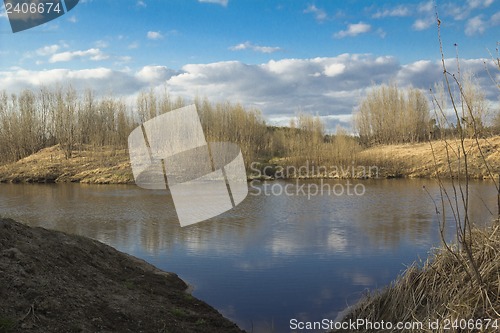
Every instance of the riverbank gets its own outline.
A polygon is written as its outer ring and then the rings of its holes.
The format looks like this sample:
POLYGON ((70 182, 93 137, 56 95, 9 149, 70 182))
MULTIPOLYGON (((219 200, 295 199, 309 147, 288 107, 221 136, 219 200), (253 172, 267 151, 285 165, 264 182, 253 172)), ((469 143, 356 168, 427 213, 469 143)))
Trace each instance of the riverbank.
MULTIPOLYGON (((95 184, 133 184, 134 180, 127 150, 110 147, 93 147, 84 145, 74 150, 71 159, 66 159, 63 150, 58 146, 49 147, 16 162, 0 166, 0 182, 17 183, 49 183, 72 182, 95 184)), ((356 155, 356 161, 344 166, 333 166, 325 162, 327 173, 307 172, 313 178, 434 178, 439 174, 443 178, 459 177, 458 171, 461 162, 463 168, 463 158, 460 163, 455 152, 458 148, 459 141, 449 140, 448 142, 436 141, 429 143, 375 146, 361 151, 356 155), (359 169, 362 173, 353 175, 359 169)), ((468 168, 470 177, 476 179, 490 179, 490 170, 494 177, 498 177, 500 170, 500 136, 479 140, 480 151, 475 140, 469 138, 465 142, 465 146, 468 153, 468 168), (484 161, 488 161, 489 171, 484 161)), ((285 167, 287 163, 287 158, 276 158, 266 164, 269 167, 256 178, 261 179, 272 179, 279 170, 279 166, 285 167)), ((256 175, 249 175, 250 181, 256 175)), ((299 178, 311 178, 306 175, 299 178)))
POLYGON ((102 243, 87 238, 39 228, 32 228, 8 219, 0 219, 0 332, 172 332, 244 332, 211 307, 187 293, 187 285, 176 274, 164 272, 141 260, 118 251, 102 243))
POLYGON ((500 332, 500 224, 496 223, 493 227, 486 230, 473 229, 472 246, 472 251, 484 284, 480 287, 459 262, 457 258, 467 263, 465 254, 456 250, 452 253, 443 248, 436 250, 423 266, 415 264, 411 266, 389 286, 383 290, 370 293, 350 309, 347 315, 341 320, 345 322, 361 320, 377 325, 383 322, 386 323, 385 330, 376 330, 361 326, 354 330, 346 329, 332 332, 372 332, 376 331, 395 332, 500 332), (422 328, 406 329, 388 329, 387 322, 395 325, 399 322, 416 324, 422 323, 422 328))
MULTIPOLYGON (((376 146, 363 151, 358 154, 358 164, 380 166, 381 176, 388 175, 406 178, 434 178, 438 175, 444 178, 458 177, 458 171, 460 166, 463 177, 464 167, 464 158, 458 154, 460 141, 451 139, 446 142, 441 140, 423 143, 413 144, 376 146)), ((465 139, 464 144, 465 149, 468 153, 467 162, 469 177, 476 179, 491 179, 489 172, 496 178, 500 172, 500 135, 483 139, 465 139)))
POLYGON ((134 180, 129 160, 128 150, 124 149, 115 149, 112 147, 100 147, 82 146, 74 150, 71 158, 67 159, 59 145, 43 149, 32 155, 15 162, 0 166, 0 182, 17 183, 58 183, 71 182, 93 184, 133 184, 134 180))

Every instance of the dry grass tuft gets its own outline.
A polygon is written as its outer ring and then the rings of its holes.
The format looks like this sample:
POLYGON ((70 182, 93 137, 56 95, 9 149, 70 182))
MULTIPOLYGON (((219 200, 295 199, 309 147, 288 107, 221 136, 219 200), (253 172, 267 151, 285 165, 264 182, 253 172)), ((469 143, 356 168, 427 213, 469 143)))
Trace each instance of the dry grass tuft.
MULTIPOLYGON (((500 326, 500 224, 496 223, 493 227, 487 230, 474 229, 472 233, 472 248, 474 256, 483 279, 483 285, 479 286, 456 258, 462 257, 462 262, 466 262, 465 255, 455 248, 453 253, 442 248, 436 250, 430 259, 420 268, 416 263, 411 266, 389 286, 385 289, 368 295, 353 308, 343 320, 365 319, 371 322, 415 322, 427 323, 438 320, 442 325, 447 320, 460 320, 497 319, 500 326)), ((424 323, 424 329, 417 332, 497 332, 499 328, 490 327, 482 330, 444 330, 443 325, 437 330, 427 328, 424 323)), ((413 332, 409 330, 394 330, 394 332, 413 332)), ((368 329, 356 332, 370 332, 368 329)))

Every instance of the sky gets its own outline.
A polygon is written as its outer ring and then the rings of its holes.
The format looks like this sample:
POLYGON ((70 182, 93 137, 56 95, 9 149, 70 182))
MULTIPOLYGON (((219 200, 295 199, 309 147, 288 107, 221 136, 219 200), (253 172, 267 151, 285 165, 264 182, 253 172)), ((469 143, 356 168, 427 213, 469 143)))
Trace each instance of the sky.
POLYGON ((132 106, 138 92, 153 89, 167 89, 171 95, 191 99, 195 96, 207 97, 211 101, 229 101, 260 109, 268 124, 285 125, 300 112, 321 116, 330 130, 338 124, 350 128, 353 112, 368 90, 377 84, 395 83, 402 87, 412 86, 427 92, 442 78, 441 58, 438 37, 436 10, 439 14, 445 59, 452 70, 458 52, 462 70, 470 70, 482 86, 492 108, 497 108, 499 92, 490 76, 500 82, 500 71, 492 61, 500 40, 500 0, 431 1, 285 0, 81 0, 77 6, 59 18, 28 30, 12 33, 4 5, 0 11, 0 90, 16 93, 22 90, 67 83, 80 90, 88 89, 126 99, 132 106))

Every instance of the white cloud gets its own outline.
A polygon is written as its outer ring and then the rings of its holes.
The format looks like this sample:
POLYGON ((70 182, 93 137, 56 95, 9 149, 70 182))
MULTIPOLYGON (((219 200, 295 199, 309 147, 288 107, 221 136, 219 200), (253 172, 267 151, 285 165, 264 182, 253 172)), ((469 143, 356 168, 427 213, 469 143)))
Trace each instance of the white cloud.
POLYGON ((147 34, 147 38, 152 40, 156 40, 164 38, 160 31, 148 31, 147 34))
POLYGON ((77 17, 74 15, 72 17, 71 15, 68 19, 69 22, 73 23, 77 23, 78 21, 77 17))
POLYGON ((500 25, 500 11, 492 15, 492 17, 490 19, 490 24, 493 26, 500 25))
POLYGON ((418 19, 413 23, 412 28, 417 31, 420 31, 425 30, 429 28, 433 25, 434 21, 434 19, 430 18, 427 18, 423 19, 418 19))
POLYGON ((129 44, 128 47, 130 49, 136 49, 141 45, 137 42, 133 42, 129 44))
POLYGON ((487 22, 483 20, 483 16, 482 15, 478 15, 468 20, 465 27, 465 34, 469 36, 475 35, 478 34, 483 34, 486 29, 488 23, 487 22))
POLYGON ((248 41, 247 42, 238 44, 229 48, 229 49, 233 51, 252 50, 256 52, 265 53, 272 53, 277 52, 283 50, 279 47, 263 46, 256 45, 248 41))
POLYGON ((176 73, 174 70, 169 69, 165 66, 146 66, 136 73, 135 77, 142 82, 146 82, 150 84, 158 84, 165 81, 176 73))
POLYGON ((117 57, 115 64, 124 64, 129 62, 132 61, 132 57, 130 56, 119 56, 121 57, 117 57))
POLYGON ((397 17, 403 17, 410 16, 411 14, 409 7, 402 5, 400 5, 392 9, 389 9, 379 10, 371 16, 374 18, 397 17))
POLYGON ((152 85, 161 84, 158 82, 168 80, 169 76, 179 73, 171 70, 160 68, 144 68, 135 73, 125 70, 119 71, 106 68, 100 67, 80 70, 58 69, 38 71, 27 70, 20 68, 15 68, 8 71, 0 71, 0 86, 9 87, 9 92, 19 92, 25 89, 36 89, 41 86, 51 86, 59 84, 64 86, 70 83, 76 90, 81 90, 89 88, 94 90, 98 94, 105 94, 111 91, 114 95, 128 97, 133 96, 143 89, 147 89, 152 85))
POLYGON ((465 34, 470 36, 482 34, 488 29, 500 25, 500 12, 496 12, 496 13, 492 15, 489 19, 485 20, 483 15, 478 15, 467 20, 465 27, 465 34))
POLYGON ((99 40, 94 43, 97 48, 105 48, 109 47, 109 42, 103 40, 99 40))
POLYGON ((422 2, 418 5, 418 11, 421 12, 425 13, 434 12, 435 8, 435 5, 433 0, 428 0, 430 1, 422 2))
POLYGON ((179 94, 184 96, 205 95, 215 99, 238 101, 246 105, 258 107, 270 118, 277 119, 284 116, 292 115, 300 108, 305 112, 312 112, 324 115, 340 113, 345 114, 351 113, 353 106, 359 95, 359 89, 371 86, 373 82, 384 82, 397 74, 398 66, 397 61, 390 57, 375 57, 368 55, 356 55, 345 54, 332 58, 294 59, 272 60, 267 63, 259 65, 248 65, 237 62, 223 62, 208 64, 191 64, 183 67, 184 73, 174 76, 167 83, 173 94, 179 94), (350 92, 341 98, 332 98, 330 94, 337 91, 345 91, 350 92))
POLYGON ((217 4, 221 5, 225 7, 228 5, 228 0, 198 0, 198 2, 203 3, 208 3, 217 4))
POLYGON ((328 17, 326 13, 323 9, 320 9, 313 4, 311 5, 310 5, 302 12, 307 13, 311 13, 315 15, 315 19, 320 22, 321 22, 327 19, 328 17))
POLYGON ((349 24, 346 30, 342 30, 334 34, 334 37, 337 38, 353 37, 358 35, 361 34, 369 32, 371 29, 371 25, 361 22, 354 24, 349 24))
POLYGON ((40 48, 35 51, 37 55, 42 56, 46 56, 51 55, 57 52, 60 48, 60 46, 55 44, 54 45, 50 45, 40 48))
POLYGON ((137 0, 136 6, 144 8, 147 7, 147 3, 146 5, 145 1, 139 0, 138 2, 137 0))
POLYGON ((413 30, 420 31, 425 30, 431 27, 436 22, 435 11, 435 4, 433 0, 431 0, 422 2, 417 5, 417 12, 421 14, 422 16, 416 19, 413 24, 412 27, 413 30))
MULTIPOLYGON (((389 56, 376 56, 368 54, 342 54, 335 57, 322 57, 306 59, 290 59, 274 60, 261 64, 247 64, 236 61, 231 61, 203 64, 187 64, 179 72, 163 66, 146 66, 135 71, 129 69, 117 70, 102 67, 79 70, 58 69, 39 71, 30 71, 20 68, 13 68, 0 72, 0 87, 9 87, 9 92, 18 92, 24 89, 35 89, 42 85, 71 84, 77 89, 91 88, 100 93, 112 92, 117 96, 123 96, 132 102, 139 91, 150 87, 159 89, 166 85, 173 96, 181 96, 189 99, 195 96, 208 96, 210 100, 239 102, 246 106, 259 108, 266 119, 277 124, 286 124, 298 110, 319 115, 327 124, 327 128, 334 129, 337 124, 349 124, 350 116, 359 101, 374 84, 395 82, 402 87, 411 86, 427 91, 436 82, 442 79, 442 71, 439 61, 431 61, 423 60, 401 65, 396 58, 389 56)), ((462 70, 475 72, 489 101, 497 101, 498 92, 484 68, 484 61, 488 62, 490 73, 496 73, 494 65, 489 59, 461 59, 462 70)), ((449 72, 456 72, 455 59, 445 59, 449 72)), ((50 45, 40 49, 47 54, 55 50, 50 45)), ((131 58, 116 58, 116 60, 126 62, 131 58)))
POLYGON ((105 60, 109 58, 109 56, 103 53, 100 49, 96 48, 92 48, 84 51, 70 51, 58 53, 53 54, 48 61, 51 63, 72 61, 72 60, 84 58, 88 58, 93 61, 98 61, 105 60))
POLYGON ((457 21, 463 20, 467 18, 470 14, 470 9, 467 5, 463 6, 459 6, 455 3, 444 3, 442 12, 446 14, 448 16, 457 21))
POLYGON ((343 73, 346 67, 345 64, 339 63, 334 63, 325 67, 324 74, 329 77, 331 77, 339 75, 343 73))
POLYGON ((490 6, 494 1, 495 0, 467 0, 467 2, 468 6, 472 9, 481 8, 486 8, 490 6))
POLYGON ((443 12, 446 16, 450 16, 455 20, 463 20, 469 17, 472 13, 474 11, 482 9, 487 8, 495 1, 491 0, 467 0, 464 5, 460 5, 455 2, 451 2, 443 4, 443 12))

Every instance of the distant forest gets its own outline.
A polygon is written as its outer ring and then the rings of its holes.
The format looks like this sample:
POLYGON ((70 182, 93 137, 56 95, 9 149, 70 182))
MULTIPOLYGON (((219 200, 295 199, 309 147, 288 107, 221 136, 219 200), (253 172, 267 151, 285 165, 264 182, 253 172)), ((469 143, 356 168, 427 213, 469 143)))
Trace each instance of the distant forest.
MULTIPOLYGON (((267 162, 278 159, 284 164, 297 166, 309 161, 319 165, 349 165, 356 162, 357 153, 367 147, 383 144, 413 143, 453 136, 456 127, 438 112, 430 110, 430 99, 437 99, 444 95, 442 86, 437 85, 431 98, 416 88, 401 89, 395 85, 374 86, 361 101, 354 112, 353 123, 354 135, 344 128, 338 127, 334 135, 326 134, 325 126, 320 117, 307 114, 297 114, 287 127, 267 126, 259 110, 245 108, 236 102, 214 103, 205 98, 195 98, 193 102, 188 103, 180 97, 172 98, 168 92, 156 93, 152 90, 139 93, 134 107, 127 105, 122 99, 109 96, 99 97, 91 90, 79 92, 70 86, 50 88, 45 87, 35 91, 25 90, 18 94, 10 94, 5 91, 0 92, 0 164, 16 161, 32 154, 43 148, 59 144, 66 157, 71 159, 73 151, 83 148, 106 147, 113 149, 126 149, 128 135, 138 125, 158 115, 194 102, 197 107, 207 139, 211 141, 228 141, 236 143, 241 147, 247 166, 254 161, 267 162)), ((500 117, 489 115, 484 96, 471 78, 464 80, 462 97, 467 108, 467 114, 474 119, 475 128, 467 128, 468 120, 464 115, 462 125, 470 136, 485 136, 497 134, 500 123, 500 117), (488 114, 493 121, 486 127, 486 119, 488 114)), ((444 99, 436 103, 442 108, 447 103, 444 99)))

